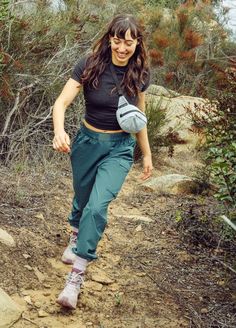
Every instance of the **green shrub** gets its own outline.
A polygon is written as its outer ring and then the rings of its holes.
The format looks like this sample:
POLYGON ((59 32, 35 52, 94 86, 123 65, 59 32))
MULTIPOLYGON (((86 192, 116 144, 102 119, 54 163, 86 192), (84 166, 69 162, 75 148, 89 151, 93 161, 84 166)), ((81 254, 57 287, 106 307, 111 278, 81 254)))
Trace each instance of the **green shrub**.
POLYGON ((223 77, 227 82, 225 85, 225 89, 218 93, 218 95, 214 101, 212 101, 203 107, 196 107, 194 112, 191 113, 193 121, 198 128, 203 129, 203 134, 205 132, 206 140, 202 148, 204 151, 203 161, 204 159, 206 166, 204 174, 208 172, 210 182, 216 186, 217 191, 214 196, 225 205, 229 218, 236 219, 236 136, 236 100, 235 96, 236 92, 236 82, 234 70, 229 67, 224 73, 223 77))

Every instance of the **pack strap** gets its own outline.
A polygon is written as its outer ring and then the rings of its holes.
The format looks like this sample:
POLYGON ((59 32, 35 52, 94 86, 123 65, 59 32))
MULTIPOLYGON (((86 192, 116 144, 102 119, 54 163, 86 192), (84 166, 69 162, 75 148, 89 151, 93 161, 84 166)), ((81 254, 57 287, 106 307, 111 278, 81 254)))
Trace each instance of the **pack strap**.
POLYGON ((119 96, 122 96, 123 94, 122 90, 119 83, 118 78, 113 65, 112 64, 111 62, 110 65, 110 70, 113 78, 116 85, 119 96))

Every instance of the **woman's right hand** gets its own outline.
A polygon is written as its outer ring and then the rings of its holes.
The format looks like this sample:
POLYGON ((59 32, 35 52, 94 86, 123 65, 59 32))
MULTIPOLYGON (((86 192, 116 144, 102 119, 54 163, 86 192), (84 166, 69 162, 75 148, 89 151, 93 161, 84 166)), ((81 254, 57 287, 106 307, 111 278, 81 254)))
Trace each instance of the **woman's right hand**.
POLYGON ((69 153, 70 151, 70 138, 68 134, 64 131, 57 133, 55 133, 53 140, 53 148, 58 151, 60 152, 69 153))

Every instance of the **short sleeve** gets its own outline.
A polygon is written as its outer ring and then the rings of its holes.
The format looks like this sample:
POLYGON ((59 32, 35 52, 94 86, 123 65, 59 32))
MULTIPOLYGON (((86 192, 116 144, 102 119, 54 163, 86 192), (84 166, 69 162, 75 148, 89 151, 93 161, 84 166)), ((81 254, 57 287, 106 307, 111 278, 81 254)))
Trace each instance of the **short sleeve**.
POLYGON ((150 70, 149 72, 148 70, 147 75, 144 82, 141 87, 141 92, 147 91, 145 90, 148 88, 150 84, 150 78, 151 80, 150 75, 150 70))
POLYGON ((81 81, 81 77, 83 73, 86 66, 87 57, 83 57, 75 66, 72 72, 71 77, 71 78, 80 83, 81 81))

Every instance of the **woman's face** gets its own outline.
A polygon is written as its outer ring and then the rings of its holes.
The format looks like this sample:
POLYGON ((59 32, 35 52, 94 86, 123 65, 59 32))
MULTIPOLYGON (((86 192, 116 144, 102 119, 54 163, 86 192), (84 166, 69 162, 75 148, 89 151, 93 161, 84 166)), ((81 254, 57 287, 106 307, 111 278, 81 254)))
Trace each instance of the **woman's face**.
POLYGON ((133 39, 131 36, 130 29, 128 29, 125 34, 125 39, 121 39, 114 35, 114 37, 110 36, 111 47, 112 59, 112 63, 118 66, 123 66, 127 65, 130 58, 131 58, 135 51, 138 43, 137 39, 133 39))

